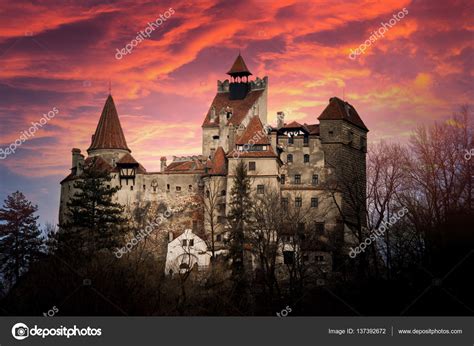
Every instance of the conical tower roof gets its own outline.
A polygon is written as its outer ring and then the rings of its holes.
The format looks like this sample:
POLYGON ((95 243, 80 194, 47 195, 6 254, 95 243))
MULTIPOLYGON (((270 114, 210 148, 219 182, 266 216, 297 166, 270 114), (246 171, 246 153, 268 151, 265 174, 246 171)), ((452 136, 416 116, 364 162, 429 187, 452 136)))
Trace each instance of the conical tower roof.
POLYGON ((120 149, 130 151, 126 142, 115 105, 112 96, 109 94, 105 104, 94 135, 93 135, 90 147, 89 146, 88 152, 98 149, 120 149))
POLYGON ((236 59, 231 68, 227 73, 228 75, 235 76, 247 76, 252 75, 252 74, 247 67, 240 53, 236 59))

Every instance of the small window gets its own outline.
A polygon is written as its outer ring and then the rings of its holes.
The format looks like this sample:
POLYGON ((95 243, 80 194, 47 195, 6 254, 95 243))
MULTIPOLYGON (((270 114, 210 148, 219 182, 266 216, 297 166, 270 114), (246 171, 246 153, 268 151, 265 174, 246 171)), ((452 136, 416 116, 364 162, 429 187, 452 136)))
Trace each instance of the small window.
POLYGON ((293 161, 293 155, 292 154, 288 154, 287 157, 287 163, 292 163, 293 161))
POLYGON ((280 180, 281 184, 285 184, 285 178, 286 178, 284 174, 282 174, 280 180))
POLYGON ((292 251, 283 251, 284 260, 284 264, 292 265, 294 262, 294 252, 292 251))
POLYGON ((153 192, 156 192, 156 187, 153 187, 153 192))
POLYGON ((309 163, 310 161, 310 155, 306 154, 304 156, 304 163, 309 163))
POLYGON ((264 185, 257 185, 257 194, 264 194, 264 185))
POLYGON ((289 198, 285 197, 281 199, 281 204, 284 209, 287 209, 288 207, 288 199, 289 198))
POLYGON ((180 192, 181 191, 181 187, 180 186, 176 186, 176 191, 180 192))
POLYGON ((189 239, 188 242, 189 247, 190 246, 194 246, 194 239, 189 239))
POLYGON ((255 171, 256 169, 256 162, 249 162, 249 171, 255 171))
POLYGON ((317 208, 318 206, 318 198, 316 197, 312 197, 311 200, 311 207, 313 208, 317 208))
POLYGON ((302 198, 300 197, 296 197, 295 200, 295 206, 299 208, 300 207, 302 207, 302 198))
POLYGON ((182 242, 182 246, 187 246, 187 239, 183 239, 182 242))
POLYGON ((222 236, 220 234, 216 236, 216 241, 220 242, 222 240, 222 236))
POLYGON ((133 191, 133 185, 131 185, 130 188, 131 191, 133 191))
POLYGON ((317 235, 324 235, 324 223, 320 222, 316 222, 315 225, 315 231, 317 235))
POLYGON ((312 185, 318 185, 319 179, 318 175, 316 174, 315 173, 312 177, 312 185))
POLYGON ((218 140, 219 138, 219 136, 218 135, 214 135, 212 138, 215 140, 218 140))
POLYGON ((329 137, 333 137, 334 133, 333 130, 329 130, 328 133, 329 137))
POLYGON ((308 146, 309 142, 309 138, 308 135, 304 135, 304 139, 303 142, 304 146, 308 146))
MULTIPOLYGON (((107 189, 111 188, 110 187, 110 185, 107 185, 107 189)), ((70 186, 69 187, 70 189, 70 186)))
POLYGON ((146 185, 143 185, 143 190, 146 190, 146 185))
POLYGON ((292 136, 288 137, 288 144, 294 144, 294 138, 295 137, 292 136))
POLYGON ((222 190, 221 192, 221 196, 226 196, 226 190, 222 190))
POLYGON ((192 185, 188 185, 188 191, 192 191, 193 189, 192 185))
POLYGON ((301 175, 297 174, 294 176, 294 183, 297 184, 301 184, 301 175))
POLYGON ((170 184, 167 184, 167 190, 170 190, 170 184))

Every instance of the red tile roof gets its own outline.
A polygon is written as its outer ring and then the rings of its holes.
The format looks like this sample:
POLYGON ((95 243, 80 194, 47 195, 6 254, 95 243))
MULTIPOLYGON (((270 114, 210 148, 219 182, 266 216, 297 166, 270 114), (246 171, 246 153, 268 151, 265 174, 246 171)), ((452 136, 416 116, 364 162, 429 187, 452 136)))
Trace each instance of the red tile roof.
POLYGON ((289 129, 296 128, 300 128, 304 126, 299 123, 295 121, 292 121, 292 122, 288 124, 283 124, 285 125, 281 128, 289 129))
POLYGON ((200 171, 204 170, 204 166, 199 160, 195 159, 194 160, 184 161, 173 162, 166 167, 165 171, 166 173, 170 173, 177 172, 175 173, 185 172, 200 171))
POLYGON ((235 144, 239 144, 241 145, 248 144, 267 145, 271 144, 267 136, 260 119, 259 116, 253 116, 241 136, 236 140, 235 144))
POLYGON ((311 135, 319 135, 320 133, 320 129, 319 124, 305 124, 306 127, 311 135))
POLYGON ((255 90, 249 92, 244 99, 238 100, 229 100, 229 93, 217 93, 211 105, 202 125, 202 127, 219 127, 219 114, 221 110, 230 107, 232 110, 232 116, 229 120, 229 122, 236 126, 240 125, 242 121, 260 97, 263 94, 264 90, 255 90), (211 111, 214 106, 216 117, 214 122, 210 122, 211 111))
POLYGON ((227 160, 226 155, 222 147, 218 147, 211 162, 210 167, 209 174, 214 175, 226 175, 227 173, 227 160))
POLYGON ((130 151, 127 145, 122 129, 114 102, 111 95, 109 95, 104 106, 102 113, 90 146, 88 152, 95 149, 122 149, 130 151))
POLYGON ((231 68, 227 73, 228 75, 237 76, 245 76, 252 75, 252 74, 247 67, 240 53, 236 59, 231 68))
POLYGON ((324 110, 318 118, 320 120, 345 120, 355 125, 364 130, 369 131, 365 125, 362 120, 353 106, 346 102, 336 97, 334 97, 329 100, 329 104, 324 110))
POLYGON ((119 164, 137 164, 138 166, 138 163, 133 157, 131 154, 127 153, 116 163, 119 164))

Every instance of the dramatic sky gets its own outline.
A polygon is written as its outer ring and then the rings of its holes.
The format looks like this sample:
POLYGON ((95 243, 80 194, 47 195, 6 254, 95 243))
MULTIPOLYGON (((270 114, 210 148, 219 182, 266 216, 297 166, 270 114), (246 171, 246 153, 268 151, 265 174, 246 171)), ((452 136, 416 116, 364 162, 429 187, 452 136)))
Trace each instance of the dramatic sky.
POLYGON ((55 107, 60 112, 9 156, 0 161, 0 201, 13 191, 20 190, 40 208, 41 222, 57 222, 60 180, 68 174, 71 163, 71 148, 87 149, 108 93, 109 81, 128 144, 134 156, 150 171, 159 171, 159 156, 199 154, 201 146, 201 122, 216 91, 216 79, 222 80, 240 50, 254 76, 269 76, 269 122, 274 123, 277 110, 285 111, 289 120, 314 123, 332 95, 342 97, 354 105, 370 130, 369 141, 390 140, 405 141, 417 125, 446 120, 461 105, 473 100, 473 0, 369 0, 351 1, 322 0, 304 1, 280 0, 128 1, 60 1, 46 0, 29 2, 0 0, 0 148, 6 148, 34 123, 55 107), (170 7, 175 13, 120 60, 115 59, 116 49, 121 49, 170 7), (404 7, 408 13, 367 48, 363 54, 351 60, 348 55, 404 7))

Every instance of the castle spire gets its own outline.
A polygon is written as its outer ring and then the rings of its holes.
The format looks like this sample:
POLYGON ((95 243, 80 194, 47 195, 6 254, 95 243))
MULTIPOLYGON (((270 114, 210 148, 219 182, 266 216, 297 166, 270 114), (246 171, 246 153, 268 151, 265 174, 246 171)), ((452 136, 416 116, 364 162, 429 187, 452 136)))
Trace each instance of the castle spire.
POLYGON ((238 77, 247 77, 252 74, 249 70, 243 58, 240 53, 240 49, 239 54, 235 61, 234 62, 231 68, 227 73, 229 75, 235 78, 238 77))
POLYGON ((87 149, 88 153, 95 150, 102 149, 121 149, 130 152, 126 142, 115 105, 112 97, 109 93, 98 123, 95 133, 92 137, 91 146, 87 149))

